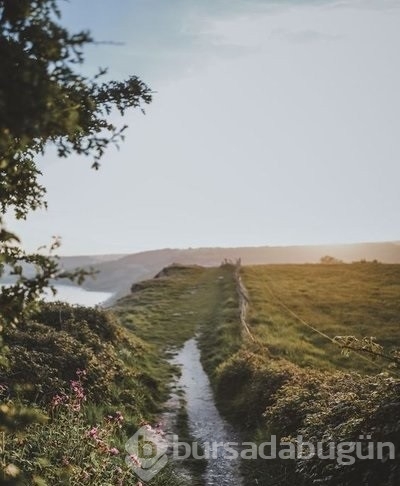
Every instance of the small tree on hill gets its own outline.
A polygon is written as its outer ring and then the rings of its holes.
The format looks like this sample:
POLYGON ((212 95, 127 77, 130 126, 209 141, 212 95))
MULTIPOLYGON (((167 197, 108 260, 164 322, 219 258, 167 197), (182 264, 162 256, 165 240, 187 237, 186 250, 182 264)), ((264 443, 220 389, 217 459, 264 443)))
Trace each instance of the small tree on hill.
POLYGON ((320 263, 323 264, 336 264, 343 263, 342 260, 336 258, 332 256, 326 255, 320 258, 320 263))

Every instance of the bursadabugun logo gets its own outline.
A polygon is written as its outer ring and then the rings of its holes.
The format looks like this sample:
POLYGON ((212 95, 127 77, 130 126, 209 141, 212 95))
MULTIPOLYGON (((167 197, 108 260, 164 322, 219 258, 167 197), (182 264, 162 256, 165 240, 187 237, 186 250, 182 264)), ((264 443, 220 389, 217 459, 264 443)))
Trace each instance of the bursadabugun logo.
POLYGON ((168 447, 168 442, 161 431, 153 428, 149 425, 144 425, 129 439, 125 445, 125 449, 128 454, 125 459, 126 464, 131 467, 136 475, 142 480, 147 482, 154 478, 166 465, 168 461, 167 453, 168 447))
POLYGON ((146 425, 138 430, 128 441, 125 446, 127 453, 126 462, 140 479, 147 482, 154 478, 168 463, 167 451, 172 461, 182 461, 190 457, 196 460, 206 460, 222 458, 229 460, 254 460, 259 459, 272 460, 276 459, 285 460, 308 460, 312 459, 323 460, 335 460, 339 466, 353 465, 356 461, 368 459, 385 461, 397 459, 394 442, 373 442, 371 435, 360 435, 359 440, 350 442, 320 442, 314 443, 307 441, 300 435, 296 438, 280 439, 275 435, 270 436, 270 440, 261 443, 251 442, 203 442, 200 448, 197 442, 180 442, 177 435, 165 436, 162 430, 146 425))

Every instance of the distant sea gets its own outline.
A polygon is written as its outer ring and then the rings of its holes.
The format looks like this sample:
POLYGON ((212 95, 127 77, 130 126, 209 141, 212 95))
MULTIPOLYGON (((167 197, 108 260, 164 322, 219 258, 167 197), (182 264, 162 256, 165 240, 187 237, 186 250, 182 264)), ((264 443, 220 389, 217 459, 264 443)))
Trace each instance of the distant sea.
POLYGON ((54 285, 57 290, 57 293, 54 297, 51 292, 46 292, 45 300, 49 302, 58 301, 67 302, 65 303, 87 306, 92 306, 104 304, 107 300, 113 296, 113 294, 106 292, 88 291, 82 288, 68 285, 54 285))

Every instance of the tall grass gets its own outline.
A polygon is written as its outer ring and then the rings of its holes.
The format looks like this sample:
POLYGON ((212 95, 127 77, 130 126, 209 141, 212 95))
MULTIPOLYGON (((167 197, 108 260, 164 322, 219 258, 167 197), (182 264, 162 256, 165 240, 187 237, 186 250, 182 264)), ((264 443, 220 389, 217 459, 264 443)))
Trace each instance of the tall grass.
POLYGON ((389 265, 370 263, 322 265, 267 265, 247 267, 243 268, 243 278, 251 298, 249 321, 252 331, 259 340, 265 344, 273 355, 286 358, 302 366, 309 366, 321 369, 344 369, 368 372, 376 372, 383 363, 369 363, 353 354, 347 359, 343 358, 335 345, 305 326, 283 308, 279 301, 281 301, 305 321, 332 338, 339 335, 353 335, 359 338, 372 335, 389 352, 400 346, 400 265, 389 265))

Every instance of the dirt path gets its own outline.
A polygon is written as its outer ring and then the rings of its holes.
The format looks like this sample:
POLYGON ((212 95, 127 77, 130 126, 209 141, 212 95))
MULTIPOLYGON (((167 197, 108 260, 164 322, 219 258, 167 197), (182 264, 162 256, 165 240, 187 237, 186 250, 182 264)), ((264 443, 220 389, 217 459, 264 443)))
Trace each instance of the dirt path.
MULTIPOLYGON (((172 362, 180 367, 181 375, 177 383, 177 391, 181 390, 186 404, 187 419, 190 435, 201 447, 197 450, 200 456, 207 454, 207 463, 203 479, 206 486, 242 486, 242 481, 239 470, 239 459, 231 459, 231 455, 226 452, 221 444, 241 442, 239 436, 232 426, 226 422, 217 409, 209 379, 202 366, 200 359, 200 352, 196 339, 192 338, 186 342, 184 346, 174 358, 172 362)), ((170 408, 165 419, 168 424, 174 423, 170 408)))

